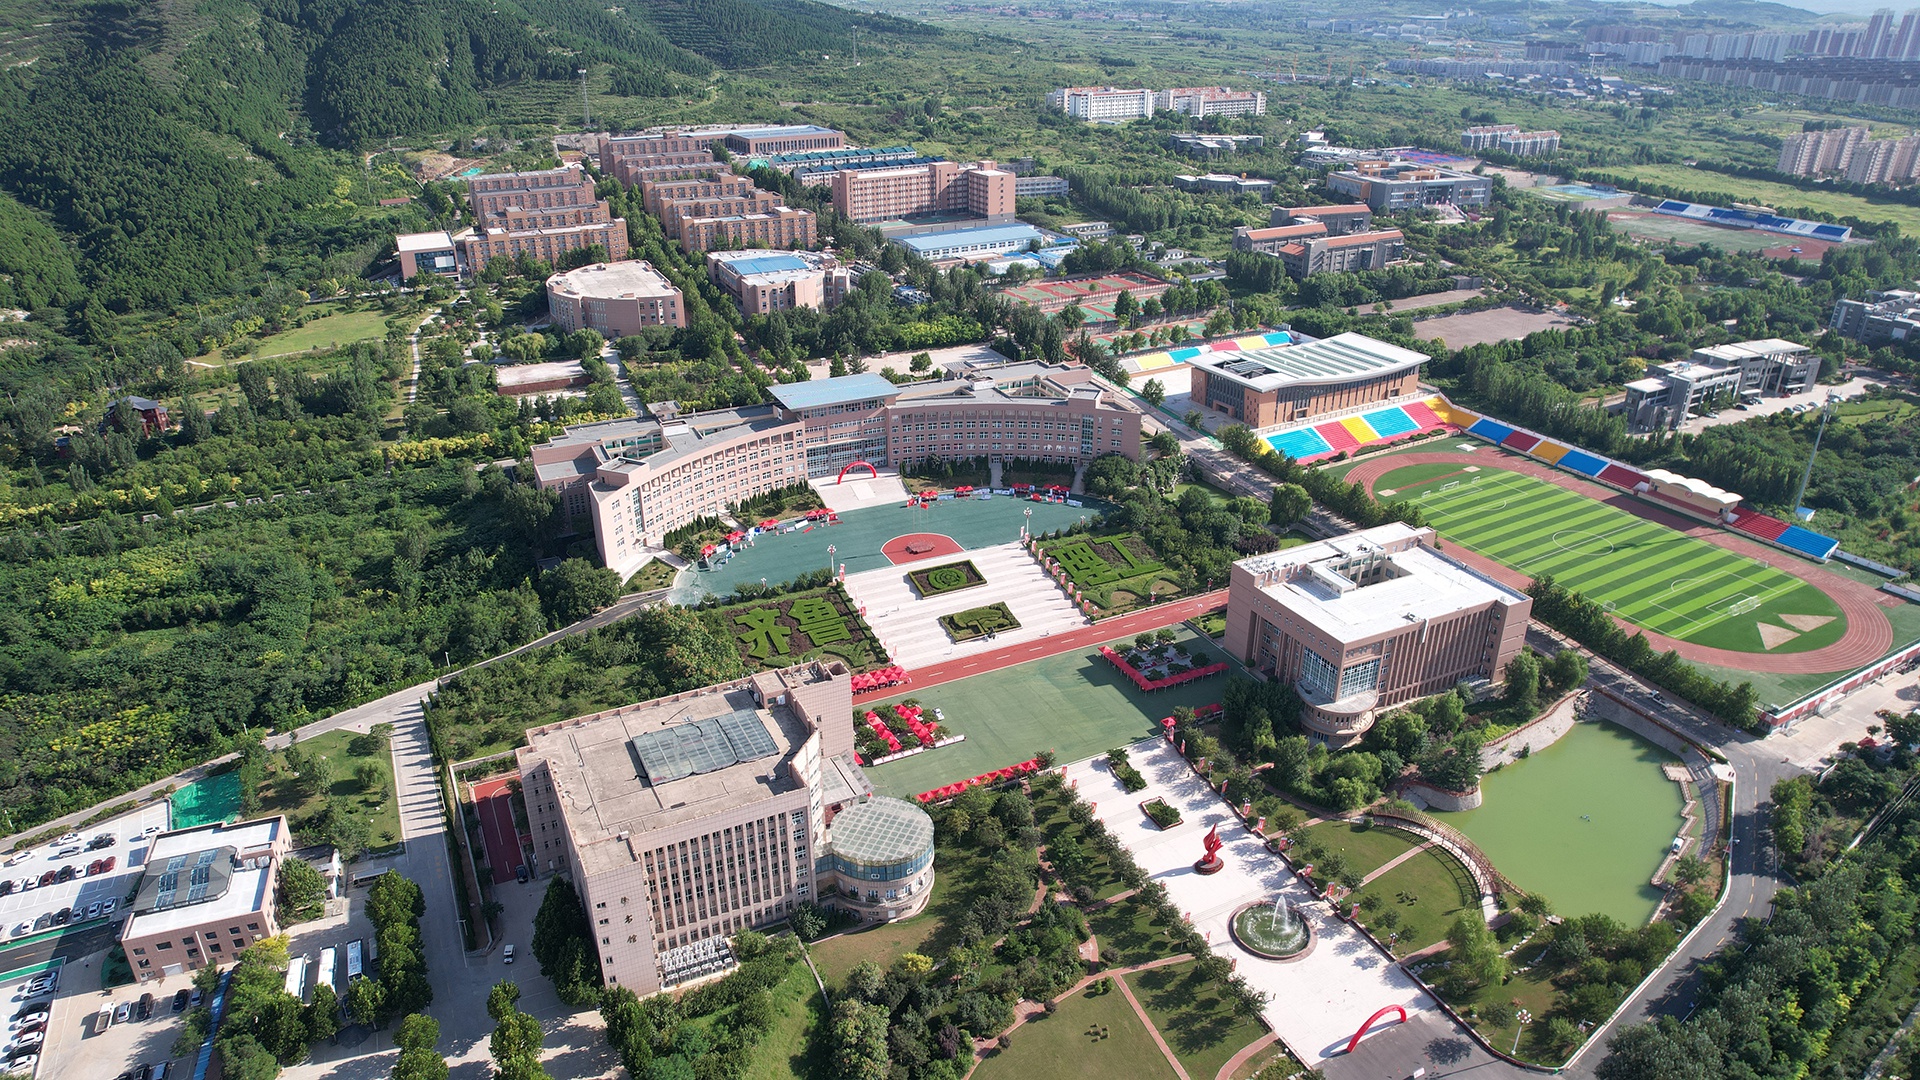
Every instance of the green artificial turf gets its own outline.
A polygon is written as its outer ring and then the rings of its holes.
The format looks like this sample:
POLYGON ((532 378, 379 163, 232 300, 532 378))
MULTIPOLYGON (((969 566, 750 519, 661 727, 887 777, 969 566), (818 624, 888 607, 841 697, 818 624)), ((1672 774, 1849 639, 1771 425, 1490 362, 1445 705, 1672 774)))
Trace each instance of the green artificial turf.
POLYGON ((1519 473, 1486 466, 1433 477, 1431 467, 1390 471, 1376 483, 1415 503, 1446 539, 1535 577, 1549 573, 1562 584, 1610 607, 1616 615, 1644 629, 1696 644, 1737 651, 1787 653, 1814 650, 1839 640, 1846 630, 1845 616, 1827 594, 1777 567, 1794 557, 1783 553, 1767 565, 1609 506, 1598 500, 1519 473), (1801 631, 1782 616, 1825 618, 1824 625, 1801 631), (1759 628, 1764 623, 1788 639, 1767 648, 1759 628))

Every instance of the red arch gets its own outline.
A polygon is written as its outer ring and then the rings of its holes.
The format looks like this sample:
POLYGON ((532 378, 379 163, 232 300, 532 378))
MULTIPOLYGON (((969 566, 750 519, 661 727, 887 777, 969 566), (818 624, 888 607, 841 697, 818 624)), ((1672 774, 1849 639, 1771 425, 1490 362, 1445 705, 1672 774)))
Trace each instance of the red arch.
POLYGON ((1407 1014, 1405 1008, 1399 1005, 1390 1005, 1379 1010, 1369 1018, 1353 1036, 1347 1045, 1344 1052, 1349 1054, 1353 1052, 1362 1038, 1378 1019, 1390 1013, 1398 1013, 1398 1021, 1402 1023, 1407 1022, 1407 1014))
POLYGON ((836 483, 841 483, 849 470, 865 467, 872 477, 877 479, 877 470, 871 463, 864 461, 855 461, 844 467, 839 472, 836 483))

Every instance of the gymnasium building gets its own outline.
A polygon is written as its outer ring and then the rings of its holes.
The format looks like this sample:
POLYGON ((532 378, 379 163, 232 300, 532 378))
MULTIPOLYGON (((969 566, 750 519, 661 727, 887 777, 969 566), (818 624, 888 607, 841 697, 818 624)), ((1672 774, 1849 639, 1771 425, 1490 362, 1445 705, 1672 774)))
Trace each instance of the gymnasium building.
POLYGON ((1312 737, 1337 748, 1357 741, 1389 707, 1443 692, 1464 679, 1500 679, 1506 665, 1523 647, 1532 600, 1438 550, 1435 530, 1396 522, 1236 562, 1231 570, 1224 648, 1250 667, 1295 687, 1304 701, 1301 720, 1312 737))
POLYGON ((1419 371, 1429 356, 1352 332, 1310 342, 1223 353, 1203 353, 1186 361, 1191 370, 1191 400, 1257 430, 1298 423, 1324 414, 1347 411, 1419 393, 1419 371))

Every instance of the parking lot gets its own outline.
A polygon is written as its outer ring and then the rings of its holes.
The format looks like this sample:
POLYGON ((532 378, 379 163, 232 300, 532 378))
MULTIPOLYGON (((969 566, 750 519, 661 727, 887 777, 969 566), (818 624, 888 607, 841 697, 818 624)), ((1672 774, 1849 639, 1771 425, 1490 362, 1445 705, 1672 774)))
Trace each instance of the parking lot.
MULTIPOLYGON (((70 965, 60 984, 37 1077, 109 1080, 146 1065, 172 1060, 171 1049, 181 1030, 182 1013, 171 1010, 176 991, 190 989, 191 979, 183 975, 145 985, 120 986, 110 993, 101 991, 97 956, 90 963, 70 965), (98 1017, 102 1005, 118 1006, 129 1006, 128 1018, 100 1029, 98 1017), (146 1019, 138 1019, 138 1004, 146 994, 152 994, 151 1015, 146 1019)), ((172 1062, 171 1080, 191 1063, 190 1058, 172 1062)))
POLYGON ((111 926, 124 917, 124 904, 136 887, 143 868, 149 835, 167 828, 168 809, 162 802, 80 831, 76 839, 46 844, 12 856, 0 869, 0 880, 12 880, 14 890, 0 900, 0 972, 9 972, 48 960, 42 935, 62 927, 111 926), (77 873, 71 880, 40 886, 39 880, 70 865, 77 873), (85 874, 91 864, 113 859, 113 869, 97 874, 85 874), (86 850, 95 837, 112 835, 113 845, 86 850), (63 856, 58 853, 76 848, 80 851, 63 856), (68 920, 60 923, 58 915, 66 911, 68 920), (105 910, 110 901, 115 909, 110 913, 105 910), (101 910, 88 917, 97 903, 101 910), (29 878, 35 887, 23 888, 29 878))

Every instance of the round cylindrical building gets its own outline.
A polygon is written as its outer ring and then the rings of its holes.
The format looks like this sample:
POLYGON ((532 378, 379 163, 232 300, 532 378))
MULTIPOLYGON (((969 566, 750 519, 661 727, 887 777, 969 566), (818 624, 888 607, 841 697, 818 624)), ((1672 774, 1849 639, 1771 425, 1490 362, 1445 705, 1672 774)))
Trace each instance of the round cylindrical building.
POLYGON ((922 808, 896 798, 878 796, 850 805, 834 817, 828 831, 828 856, 836 888, 830 901, 824 894, 821 900, 850 911, 869 921, 888 921, 916 914, 925 907, 933 883, 934 827, 930 818, 922 808))

